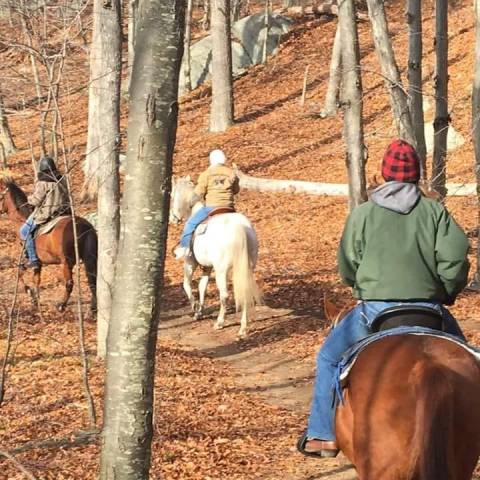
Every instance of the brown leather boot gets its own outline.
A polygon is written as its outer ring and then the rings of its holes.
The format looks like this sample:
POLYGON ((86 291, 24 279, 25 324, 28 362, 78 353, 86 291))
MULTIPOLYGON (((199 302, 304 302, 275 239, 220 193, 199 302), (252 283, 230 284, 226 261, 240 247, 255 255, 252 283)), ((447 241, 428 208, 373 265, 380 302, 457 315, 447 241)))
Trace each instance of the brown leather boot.
POLYGON ((303 454, 307 456, 313 456, 319 458, 329 458, 336 457, 339 451, 338 447, 335 441, 329 441, 312 438, 308 438, 306 431, 300 438, 297 443, 297 449, 303 454))
POLYGON ((309 439, 306 443, 304 448, 305 452, 317 455, 321 457, 336 457, 339 451, 339 450, 335 441, 328 441, 317 439, 309 439))

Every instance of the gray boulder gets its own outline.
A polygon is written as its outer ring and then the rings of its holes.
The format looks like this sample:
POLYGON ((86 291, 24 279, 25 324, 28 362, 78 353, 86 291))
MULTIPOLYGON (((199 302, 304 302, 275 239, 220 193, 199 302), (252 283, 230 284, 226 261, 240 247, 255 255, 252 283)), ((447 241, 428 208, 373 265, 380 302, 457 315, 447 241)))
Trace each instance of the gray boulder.
MULTIPOLYGON (((266 33, 264 13, 259 13, 241 19, 233 24, 232 29, 232 68, 234 76, 241 74, 247 68, 262 62, 265 37, 266 33)), ((211 36, 209 35, 191 46, 190 50, 191 60, 191 76, 192 88, 194 89, 210 78, 212 54, 211 47, 211 36)), ((269 16, 269 25, 267 43, 267 54, 272 56, 276 53, 281 37, 291 29, 292 21, 288 18, 272 12, 269 16)), ((185 76, 185 64, 183 61, 180 73, 179 88, 179 94, 186 93, 185 76)))

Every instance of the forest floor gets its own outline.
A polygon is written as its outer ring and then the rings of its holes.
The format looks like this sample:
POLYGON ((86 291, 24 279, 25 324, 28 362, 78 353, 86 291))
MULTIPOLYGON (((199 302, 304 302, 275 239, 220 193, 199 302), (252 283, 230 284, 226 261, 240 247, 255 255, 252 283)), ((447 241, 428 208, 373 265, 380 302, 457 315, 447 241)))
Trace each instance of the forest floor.
MULTIPOLYGON (((169 255, 166 262, 166 281, 157 362, 152 478, 169 480, 278 479, 290 480, 351 479, 355 474, 344 458, 319 462, 296 454, 295 441, 306 425, 316 354, 328 327, 322 312, 324 294, 345 306, 353 303, 349 290, 340 284, 336 271, 335 252, 347 212, 346 198, 250 192, 244 191, 239 194, 238 208, 252 220, 261 241, 256 275, 264 293, 265 305, 259 309, 257 320, 251 323, 247 340, 236 341, 238 321, 230 314, 224 331, 213 331, 212 323, 218 304, 214 282, 208 287, 208 318, 195 322, 191 319, 182 287, 182 266, 169 255)), ((208 85, 182 98, 174 166, 175 175, 198 175, 205 167, 210 149, 220 147, 244 172, 254 176, 339 183, 346 182, 341 116, 322 120, 316 115, 325 96, 331 48, 337 22, 323 18, 297 19, 296 26, 281 45, 279 54, 265 66, 256 66, 235 82, 236 123, 226 134, 207 133, 210 96, 208 85), (298 106, 306 66, 310 66, 306 108, 298 106)), ((95 444, 61 448, 35 448, 16 453, 15 449, 44 439, 73 438, 73 433, 89 428, 90 422, 82 387, 74 297, 64 315, 57 312, 53 302, 62 294, 55 266, 44 271, 40 312, 34 309, 24 294, 18 295, 19 313, 14 334, 14 356, 9 371, 5 401, 0 415, 0 479, 19 479, 24 477, 13 461, 1 457, 3 451, 15 452, 15 458, 40 479, 96 479, 100 448, 95 444)), ((474 36, 471 1, 458 1, 450 12, 450 102, 453 125, 467 139, 464 145, 449 155, 447 177, 451 182, 472 182, 474 178, 470 107, 474 36)), ((378 68, 368 24, 359 24, 363 71, 365 134, 369 154, 368 175, 377 174, 384 148, 394 134, 387 94, 378 68)), ((3 217, 0 221, 0 350, 4 352, 7 311, 12 303, 19 247, 11 221, 3 217)), ((31 190, 32 176, 29 142, 38 125, 38 114, 11 116, 11 127, 20 150, 11 160, 10 171, 23 188, 31 190)), ((66 135, 73 162, 78 162, 86 146, 87 96, 85 89, 62 99, 66 135)), ((473 344, 480 345, 480 294, 464 291, 452 309, 473 344)), ((104 367, 95 356, 95 321, 88 316, 85 329, 92 392, 101 424, 104 367)), ((402 2, 390 2, 389 11, 391 35, 399 64, 405 68, 407 41, 402 2)), ((447 199, 448 209, 468 232, 477 226, 477 203, 473 198, 459 197, 447 199)), ((425 92, 432 94, 433 44, 432 2, 425 2, 425 92)), ((88 81, 85 53, 79 54, 65 65, 70 88, 88 81)), ((71 175, 80 214, 94 210, 94 203, 79 202, 83 178, 78 168, 71 175)), ((168 251, 176 244, 182 227, 170 227, 168 251)), ((0 69, 13 59, 0 51, 0 69)), ((476 238, 472 238, 471 261, 475 268, 476 238)))

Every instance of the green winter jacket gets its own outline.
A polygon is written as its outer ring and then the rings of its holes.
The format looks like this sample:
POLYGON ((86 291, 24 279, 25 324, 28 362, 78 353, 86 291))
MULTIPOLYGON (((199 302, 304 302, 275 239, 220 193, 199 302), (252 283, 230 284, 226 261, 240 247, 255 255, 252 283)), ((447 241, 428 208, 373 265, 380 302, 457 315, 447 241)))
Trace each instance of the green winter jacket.
POLYGON ((388 182, 395 185, 377 188, 386 198, 375 199, 375 195, 367 202, 354 209, 347 220, 338 251, 338 262, 340 274, 345 283, 352 287, 354 296, 362 300, 432 300, 451 305, 459 293, 466 286, 469 267, 467 256, 468 239, 462 230, 441 204, 433 200, 421 196, 416 186, 409 184, 409 189, 417 189, 417 197, 402 211, 390 205, 396 204, 395 196, 398 191, 391 195, 392 186, 400 190, 405 190, 399 182, 388 182))

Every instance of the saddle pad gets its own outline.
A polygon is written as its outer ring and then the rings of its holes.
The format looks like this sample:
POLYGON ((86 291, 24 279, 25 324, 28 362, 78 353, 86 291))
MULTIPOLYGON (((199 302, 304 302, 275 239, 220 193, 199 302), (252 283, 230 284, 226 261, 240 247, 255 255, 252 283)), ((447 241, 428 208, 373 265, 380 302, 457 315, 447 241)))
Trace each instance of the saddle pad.
POLYGON ((343 403, 342 388, 345 384, 351 370, 361 352, 369 345, 383 338, 398 335, 426 335, 441 338, 455 343, 468 351, 480 362, 480 349, 474 347, 457 337, 447 333, 422 327, 398 327, 379 332, 371 335, 352 346, 344 355, 337 368, 334 379, 334 387, 336 395, 336 399, 343 403))
POLYGON ((35 237, 48 233, 53 230, 56 225, 62 220, 66 218, 70 218, 70 216, 68 215, 64 215, 55 218, 40 226, 36 229, 35 233, 35 237))

